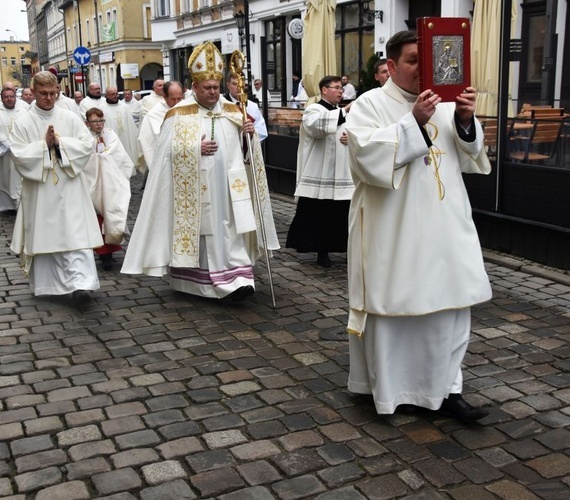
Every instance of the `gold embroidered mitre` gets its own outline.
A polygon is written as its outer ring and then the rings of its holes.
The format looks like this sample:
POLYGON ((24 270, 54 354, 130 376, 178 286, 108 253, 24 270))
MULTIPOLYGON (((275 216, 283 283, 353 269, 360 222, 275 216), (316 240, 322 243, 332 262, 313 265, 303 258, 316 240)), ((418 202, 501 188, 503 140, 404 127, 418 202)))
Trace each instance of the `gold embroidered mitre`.
POLYGON ((224 65, 222 57, 216 46, 211 42, 207 42, 195 48, 190 57, 188 62, 188 66, 193 82, 199 82, 209 80, 216 80, 221 81, 223 76, 224 65))

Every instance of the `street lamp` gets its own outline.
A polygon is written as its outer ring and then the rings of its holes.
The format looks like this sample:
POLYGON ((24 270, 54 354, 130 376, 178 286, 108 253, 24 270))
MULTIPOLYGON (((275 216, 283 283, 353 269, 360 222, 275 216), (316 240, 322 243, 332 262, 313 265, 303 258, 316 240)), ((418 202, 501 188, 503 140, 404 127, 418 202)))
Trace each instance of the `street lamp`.
POLYGON ((249 86, 250 83, 251 73, 251 61, 250 40, 253 37, 250 35, 249 12, 249 0, 244 0, 243 5, 243 11, 241 10, 234 13, 234 18, 237 26, 240 39, 240 44, 241 46, 245 45, 246 57, 246 72, 245 79, 249 86))
POLYGON ((383 23, 383 19, 384 13, 382 10, 371 10, 370 7, 371 0, 364 0, 363 3, 363 12, 373 14, 374 18, 379 19, 381 23, 383 23))
POLYGON ((14 37, 14 39, 16 42, 19 38, 15 31, 14 31, 10 29, 6 29, 5 31, 13 33, 14 37))

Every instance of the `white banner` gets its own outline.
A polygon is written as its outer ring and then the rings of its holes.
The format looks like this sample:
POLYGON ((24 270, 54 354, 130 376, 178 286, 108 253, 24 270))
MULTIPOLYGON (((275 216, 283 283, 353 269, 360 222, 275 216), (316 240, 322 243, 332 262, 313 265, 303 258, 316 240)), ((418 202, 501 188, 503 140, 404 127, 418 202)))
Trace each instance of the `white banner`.
POLYGON ((139 77, 139 68, 138 63, 121 63, 120 66, 121 77, 124 79, 133 79, 139 77))
POLYGON ((231 28, 223 31, 221 39, 221 54, 231 54, 235 50, 241 50, 239 33, 237 28, 231 28))

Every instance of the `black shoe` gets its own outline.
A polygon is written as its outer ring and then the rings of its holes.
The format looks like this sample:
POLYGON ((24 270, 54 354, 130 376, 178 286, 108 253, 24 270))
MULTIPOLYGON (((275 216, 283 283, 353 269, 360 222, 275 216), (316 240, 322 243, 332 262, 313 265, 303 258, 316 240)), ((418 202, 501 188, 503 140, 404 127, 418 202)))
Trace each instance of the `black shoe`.
POLYGON ((75 306, 79 306, 84 304, 90 301, 90 296, 86 291, 82 290, 75 290, 71 295, 71 299, 73 303, 75 306))
POLYGON ((100 259, 102 263, 102 267, 104 271, 111 271, 113 267, 112 256, 112 254, 100 254, 100 259))
POLYGON ((237 302, 237 301, 241 301, 248 297, 252 296, 254 294, 254 290, 253 286, 249 285, 245 286, 243 286, 237 289, 229 295, 232 301, 237 302))
POLYGON ((325 252, 318 252, 317 260, 317 264, 323 267, 331 267, 332 263, 329 256, 328 252, 324 251, 325 252))
POLYGON ((483 409, 475 408, 470 405, 462 398, 461 394, 450 394, 448 398, 444 400, 440 408, 437 412, 440 415, 447 417, 455 418, 465 423, 473 423, 489 415, 489 412, 483 409))
POLYGON ((423 408, 420 407, 415 405, 409 404, 401 404, 396 407, 395 413, 409 415, 411 415, 419 413, 423 411, 423 408))

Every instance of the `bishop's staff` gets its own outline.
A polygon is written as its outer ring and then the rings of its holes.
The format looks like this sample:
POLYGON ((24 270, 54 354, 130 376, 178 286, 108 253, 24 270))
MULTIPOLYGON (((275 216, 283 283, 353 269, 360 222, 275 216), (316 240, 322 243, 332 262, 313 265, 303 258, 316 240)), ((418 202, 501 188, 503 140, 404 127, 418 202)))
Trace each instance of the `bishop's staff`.
MULTIPOLYGON (((260 231, 267 265, 268 275, 273 307, 276 307, 274 288, 273 283, 271 265, 269 255, 267 235, 265 225, 262 206, 258 188, 256 168, 250 135, 247 132, 245 135, 247 147, 247 154, 249 154, 250 164, 253 183, 253 192, 260 222, 260 231)), ((243 71, 245 60, 243 53, 235 49, 231 55, 230 64, 230 71, 233 77, 237 78, 238 91, 238 95, 244 123, 249 120, 246 109, 247 101, 247 96, 245 92, 245 85, 243 71)))

